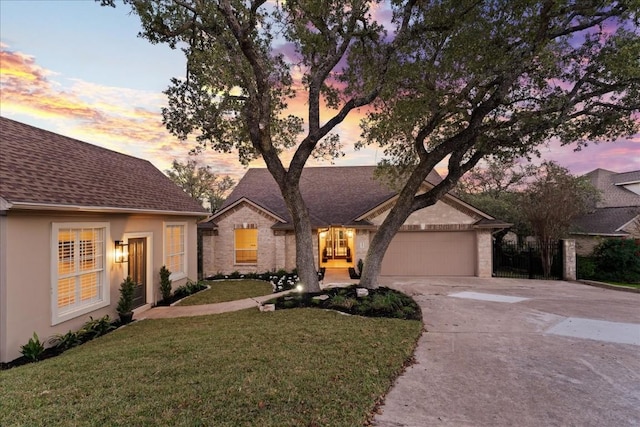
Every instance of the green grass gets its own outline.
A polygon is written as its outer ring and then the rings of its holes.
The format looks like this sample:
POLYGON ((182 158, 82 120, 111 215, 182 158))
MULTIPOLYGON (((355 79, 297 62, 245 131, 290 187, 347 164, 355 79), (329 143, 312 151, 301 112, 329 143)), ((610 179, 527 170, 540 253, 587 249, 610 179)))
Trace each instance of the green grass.
POLYGON ((627 287, 634 288, 640 288, 640 283, 632 283, 614 282, 606 282, 608 283, 617 286, 627 287))
POLYGON ((258 280, 230 280, 226 281, 215 281, 207 282, 212 288, 199 292, 181 301, 178 305, 184 306, 191 305, 197 305, 217 303, 267 295, 273 292, 273 287, 269 282, 258 280))
POLYGON ((422 326, 418 321, 352 316, 313 309, 293 309, 265 313, 249 310, 210 316, 140 321, 66 352, 58 357, 0 372, 0 426, 32 425, 63 426, 92 425, 259 426, 357 426, 365 423, 376 403, 386 392, 411 356, 422 326))

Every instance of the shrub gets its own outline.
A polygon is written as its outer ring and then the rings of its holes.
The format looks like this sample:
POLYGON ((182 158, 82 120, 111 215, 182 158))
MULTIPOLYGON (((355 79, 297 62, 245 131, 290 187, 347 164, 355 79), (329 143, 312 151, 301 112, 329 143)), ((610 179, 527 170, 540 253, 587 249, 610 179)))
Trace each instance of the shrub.
POLYGON ((163 300, 167 301, 171 298, 172 282, 169 278, 172 273, 163 265, 160 270, 159 275, 160 273, 160 289, 163 300))
POLYGON ((27 344, 21 346, 21 354, 29 360, 34 362, 39 360, 42 355, 44 351, 44 345, 40 341, 38 336, 34 331, 32 338, 30 338, 27 344))
POLYGON ((364 297, 357 297, 356 285, 345 288, 333 288, 327 289, 320 293, 307 293, 283 296, 266 302, 276 304, 276 309, 282 309, 298 307, 314 307, 335 310, 370 317, 387 317, 411 320, 420 320, 422 316, 420 308, 412 298, 400 292, 384 287, 369 290, 369 295, 364 297), (330 297, 324 299, 314 298, 324 294, 330 297))
POLYGON ((136 285, 129 275, 123 281, 120 286, 120 298, 116 309, 119 314, 122 314, 131 312, 133 307, 133 301, 135 290, 136 285))
POLYGON ((592 257, 588 257, 578 256, 576 262, 577 260, 577 279, 591 279, 595 278, 596 272, 596 265, 594 260, 592 257))
POLYGON ((117 328, 112 324, 112 319, 108 316, 110 315, 106 315, 101 318, 95 319, 90 315, 90 320, 85 323, 79 332, 82 336, 84 342, 98 337, 103 335, 117 328))
POLYGON ((181 299, 207 288, 207 285, 202 282, 195 282, 191 280, 187 280, 187 283, 177 288, 174 293, 174 297, 176 300, 181 299))
POLYGON ((53 345, 55 349, 61 352, 68 350, 79 345, 83 343, 82 337, 78 332, 74 332, 70 330, 64 334, 57 334, 49 339, 49 343, 53 345))
POLYGON ((626 282, 640 282, 640 241, 629 239, 606 239, 595 248, 594 253, 594 258, 596 270, 596 278, 603 280, 626 282))
POLYGON ((363 272, 364 264, 363 260, 361 259, 359 259, 357 263, 358 275, 361 276, 363 272))

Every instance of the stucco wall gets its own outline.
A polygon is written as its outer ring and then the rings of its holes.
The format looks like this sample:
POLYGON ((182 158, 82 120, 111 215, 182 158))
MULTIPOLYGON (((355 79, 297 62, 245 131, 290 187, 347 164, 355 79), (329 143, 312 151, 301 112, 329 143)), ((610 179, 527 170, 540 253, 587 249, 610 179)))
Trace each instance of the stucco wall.
POLYGON ((97 318, 107 314, 114 318, 118 317, 115 310, 119 295, 119 285, 128 273, 126 263, 114 264, 114 240, 122 240, 127 233, 139 234, 144 233, 149 236, 150 266, 151 277, 147 278, 148 286, 147 305, 140 308, 138 312, 148 308, 158 297, 159 276, 158 271, 164 263, 164 222, 186 222, 186 263, 187 277, 173 281, 174 288, 186 283, 187 278, 197 279, 196 222, 194 217, 161 216, 80 214, 63 214, 52 212, 45 215, 33 212, 10 212, 5 219, 6 223, 3 239, 7 247, 3 252, 6 263, 2 273, 4 280, 0 310, 0 315, 5 333, 0 336, 0 361, 7 362, 20 356, 19 348, 36 332, 42 341, 55 334, 79 329, 90 317, 97 318), (106 267, 110 305, 53 326, 51 300, 52 223, 75 222, 109 222, 109 235, 105 236, 106 244, 106 267))

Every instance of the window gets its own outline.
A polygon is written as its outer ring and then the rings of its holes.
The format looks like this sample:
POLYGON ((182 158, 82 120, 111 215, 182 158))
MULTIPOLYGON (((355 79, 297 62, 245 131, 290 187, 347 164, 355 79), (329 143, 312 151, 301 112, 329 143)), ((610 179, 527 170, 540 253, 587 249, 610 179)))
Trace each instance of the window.
POLYGON ((235 264, 257 264, 257 229, 255 228, 250 229, 245 228, 241 229, 235 229, 235 264))
POLYGON ((109 294, 105 268, 106 260, 106 249, 105 238, 108 234, 108 223, 54 223, 53 228, 52 297, 52 324, 54 325, 105 306, 109 305, 109 294))
POLYGON ((171 270, 171 280, 182 278, 187 276, 186 271, 186 252, 185 233, 186 223, 167 223, 165 226, 165 239, 164 243, 165 253, 165 265, 170 272, 171 270))

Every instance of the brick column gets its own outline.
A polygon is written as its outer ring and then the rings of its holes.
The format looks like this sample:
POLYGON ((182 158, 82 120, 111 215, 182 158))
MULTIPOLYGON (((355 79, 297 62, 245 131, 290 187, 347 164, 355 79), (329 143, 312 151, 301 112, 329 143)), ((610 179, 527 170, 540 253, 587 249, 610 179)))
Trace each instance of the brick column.
POLYGON ((488 278, 492 277, 492 255, 493 247, 491 230, 478 230, 476 233, 476 247, 477 252, 476 277, 488 278))
POLYGON ((576 280, 577 276, 576 255, 576 247, 575 240, 567 239, 562 241, 563 255, 563 264, 562 279, 565 280, 572 281, 576 280))

